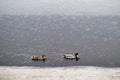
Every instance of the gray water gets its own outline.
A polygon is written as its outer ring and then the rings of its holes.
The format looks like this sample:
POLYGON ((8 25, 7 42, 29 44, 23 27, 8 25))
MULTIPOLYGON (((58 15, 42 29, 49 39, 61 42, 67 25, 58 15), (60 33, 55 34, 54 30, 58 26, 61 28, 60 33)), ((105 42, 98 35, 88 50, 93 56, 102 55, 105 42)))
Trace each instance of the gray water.
POLYGON ((21 16, 4 15, 0 16, 0 66, 82 66, 107 66, 120 67, 120 20, 120 16, 61 16, 57 15, 45 16, 21 16), (65 60, 61 57, 66 53, 70 53, 74 54, 75 53, 78 52, 80 56, 80 60, 77 61, 73 60, 65 60), (33 61, 31 60, 31 56, 36 55, 40 55, 43 54, 47 56, 47 60, 45 62, 39 61, 33 61))

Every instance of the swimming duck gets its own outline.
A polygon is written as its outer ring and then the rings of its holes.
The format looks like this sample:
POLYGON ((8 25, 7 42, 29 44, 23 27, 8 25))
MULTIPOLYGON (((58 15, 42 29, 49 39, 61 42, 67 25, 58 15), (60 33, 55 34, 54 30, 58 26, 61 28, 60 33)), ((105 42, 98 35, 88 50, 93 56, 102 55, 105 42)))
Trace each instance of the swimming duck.
POLYGON ((70 60, 75 59, 76 59, 76 61, 80 59, 78 53, 75 53, 75 55, 71 54, 65 54, 64 53, 63 58, 68 59, 72 59, 70 60))
POLYGON ((34 55, 33 57, 32 55, 32 60, 39 60, 44 61, 48 58, 44 55, 34 55))

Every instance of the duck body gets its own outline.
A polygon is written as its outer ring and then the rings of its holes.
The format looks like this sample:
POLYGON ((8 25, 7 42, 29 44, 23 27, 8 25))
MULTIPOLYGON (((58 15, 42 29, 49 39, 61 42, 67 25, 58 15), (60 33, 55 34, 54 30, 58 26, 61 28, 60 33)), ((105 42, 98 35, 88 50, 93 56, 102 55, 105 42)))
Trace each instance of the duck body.
POLYGON ((70 54, 64 54, 63 57, 65 59, 69 59, 73 60, 74 59, 79 60, 80 59, 78 53, 74 54, 76 55, 70 54))
POLYGON ((32 55, 32 60, 39 61, 44 61, 48 58, 44 55, 34 55, 33 57, 32 55))
POLYGON ((70 54, 65 54, 63 57, 67 59, 74 59, 76 57, 74 55, 70 54))

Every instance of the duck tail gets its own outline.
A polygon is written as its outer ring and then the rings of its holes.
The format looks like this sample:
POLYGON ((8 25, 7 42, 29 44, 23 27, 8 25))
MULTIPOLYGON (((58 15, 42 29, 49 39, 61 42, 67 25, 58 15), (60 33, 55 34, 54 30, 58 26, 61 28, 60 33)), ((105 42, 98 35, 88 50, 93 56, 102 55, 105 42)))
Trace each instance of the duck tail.
POLYGON ((65 54, 64 56, 63 54, 63 58, 66 58, 65 54))

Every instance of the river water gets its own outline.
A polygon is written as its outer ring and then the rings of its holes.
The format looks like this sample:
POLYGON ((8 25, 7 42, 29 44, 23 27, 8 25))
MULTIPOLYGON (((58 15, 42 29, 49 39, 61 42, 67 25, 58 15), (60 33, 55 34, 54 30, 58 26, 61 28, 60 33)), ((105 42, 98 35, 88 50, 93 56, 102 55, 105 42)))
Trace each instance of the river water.
POLYGON ((116 67, 120 67, 120 60, 119 62, 120 56, 120 17, 118 16, 61 16, 57 15, 51 16, 23 16, 3 15, 1 16, 0 17, 0 65, 3 66, 42 66, 50 67, 71 66, 93 66, 116 67), (80 60, 77 61, 73 60, 64 60, 62 56, 67 53, 71 53, 73 54, 78 52, 80 56, 80 60), (43 54, 47 56, 47 60, 45 62, 39 61, 33 61, 31 60, 31 56, 36 55, 41 55, 43 54))

